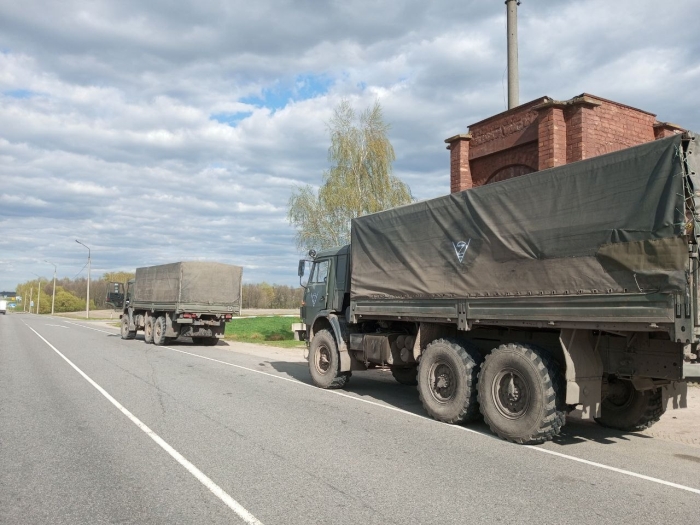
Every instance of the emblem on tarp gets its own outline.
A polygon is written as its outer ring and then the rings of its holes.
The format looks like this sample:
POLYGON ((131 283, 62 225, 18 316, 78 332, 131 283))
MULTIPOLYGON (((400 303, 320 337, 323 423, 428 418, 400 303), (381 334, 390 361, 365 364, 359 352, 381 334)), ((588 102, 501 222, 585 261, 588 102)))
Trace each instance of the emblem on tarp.
POLYGON ((315 306, 318 299, 318 293, 313 293, 312 292, 311 297, 312 306, 315 306))
POLYGON ((462 262, 470 244, 471 240, 465 241, 453 242, 453 246, 457 257, 459 262, 462 263, 462 262))

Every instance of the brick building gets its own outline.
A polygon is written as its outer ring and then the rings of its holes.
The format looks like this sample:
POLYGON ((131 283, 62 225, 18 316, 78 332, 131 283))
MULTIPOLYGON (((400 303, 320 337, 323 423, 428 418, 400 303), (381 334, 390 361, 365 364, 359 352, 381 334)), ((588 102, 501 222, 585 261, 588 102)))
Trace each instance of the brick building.
POLYGON ((470 125, 468 133, 457 135, 445 140, 450 151, 451 193, 600 155, 685 131, 676 125, 657 121, 656 115, 585 93, 569 100, 558 101, 545 96, 470 125))

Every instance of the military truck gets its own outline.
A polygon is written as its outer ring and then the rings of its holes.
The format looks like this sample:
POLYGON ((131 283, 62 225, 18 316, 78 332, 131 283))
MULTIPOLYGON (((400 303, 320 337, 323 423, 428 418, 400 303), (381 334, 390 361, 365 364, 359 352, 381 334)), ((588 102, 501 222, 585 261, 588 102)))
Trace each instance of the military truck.
POLYGON ((415 385, 427 414, 442 422, 463 423, 482 417, 497 436, 516 443, 537 444, 557 436, 572 410, 607 427, 630 431, 644 429, 658 420, 668 406, 685 407, 684 354, 697 353, 700 316, 698 301, 698 204, 700 196, 700 144, 693 134, 679 135, 571 164, 353 219, 350 245, 314 253, 299 263, 299 278, 311 267, 301 310, 302 334, 309 347, 308 362, 313 383, 322 388, 345 387, 353 372, 379 366, 388 367, 398 383, 415 385))
POLYGON ((125 289, 123 283, 111 283, 106 303, 121 309, 121 339, 134 339, 138 330, 143 330, 145 343, 160 345, 167 344, 179 336, 190 337, 195 344, 214 345, 223 337, 225 326, 234 316, 240 315, 242 290, 242 267, 212 262, 178 262, 170 264, 137 268, 134 279, 128 282, 125 289))

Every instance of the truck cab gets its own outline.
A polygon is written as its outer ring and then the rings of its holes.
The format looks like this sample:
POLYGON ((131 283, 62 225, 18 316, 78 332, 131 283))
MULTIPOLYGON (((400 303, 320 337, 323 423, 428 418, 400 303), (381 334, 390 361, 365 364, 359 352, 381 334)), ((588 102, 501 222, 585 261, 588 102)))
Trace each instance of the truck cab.
POLYGON ((302 259, 299 264, 299 277, 303 278, 306 273, 306 269, 310 267, 304 293, 300 314, 303 325, 295 329, 302 332, 301 337, 308 341, 320 330, 331 328, 328 316, 342 316, 349 305, 350 285, 349 279, 350 273, 349 255, 350 245, 322 251, 318 253, 314 251, 309 252, 310 259, 302 259))

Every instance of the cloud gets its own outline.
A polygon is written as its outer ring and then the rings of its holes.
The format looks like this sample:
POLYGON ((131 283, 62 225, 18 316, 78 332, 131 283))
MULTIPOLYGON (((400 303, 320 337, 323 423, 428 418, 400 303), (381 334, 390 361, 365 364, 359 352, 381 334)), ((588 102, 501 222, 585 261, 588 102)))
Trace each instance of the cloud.
MULTIPOLYGON (((59 264, 59 275, 73 277, 85 265, 85 250, 74 242, 77 237, 92 248, 94 274, 185 259, 214 260, 245 265, 246 280, 295 284, 297 251, 285 216, 290 189, 301 184, 319 185, 327 162, 327 125, 335 105, 345 96, 360 110, 380 99, 397 156, 394 168, 419 200, 444 194, 449 191, 449 157, 443 139, 466 130, 468 125, 505 109, 505 6, 500 2, 375 2, 367 0, 336 1, 180 2, 175 10, 170 2, 64 0, 59 4, 29 0, 0 6, 0 266, 0 289, 10 289, 36 274, 50 274, 44 258, 59 264)), ((672 10, 658 2, 585 0, 557 5, 541 0, 528 0, 519 9, 521 102, 547 95, 565 99, 585 91, 657 113, 660 119, 700 130, 700 111, 695 102, 700 71, 700 24, 690 1, 678 1, 672 10)))

